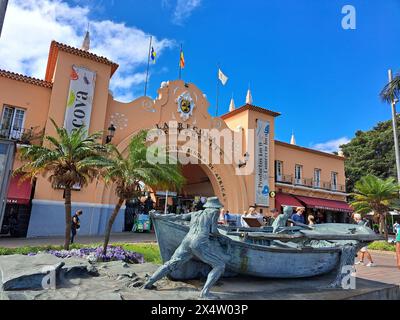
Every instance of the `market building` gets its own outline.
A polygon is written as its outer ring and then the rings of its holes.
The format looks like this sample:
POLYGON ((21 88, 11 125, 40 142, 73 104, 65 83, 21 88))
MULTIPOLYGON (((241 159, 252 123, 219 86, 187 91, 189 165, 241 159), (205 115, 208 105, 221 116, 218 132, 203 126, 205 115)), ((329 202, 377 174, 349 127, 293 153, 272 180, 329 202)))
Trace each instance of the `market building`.
MULTIPOLYGON (((47 177, 38 177, 32 185, 29 181, 20 182, 19 177, 10 175, 11 170, 19 167, 18 150, 21 144, 41 143, 43 135, 55 135, 55 130, 49 118, 68 128, 86 122, 90 132, 104 131, 103 143, 114 143, 124 155, 132 136, 141 130, 158 128, 162 131, 168 131, 171 121, 177 123, 180 128, 191 128, 200 134, 211 129, 228 129, 243 136, 243 158, 239 164, 205 164, 200 160, 198 164, 187 164, 182 167, 187 182, 182 190, 169 193, 168 203, 191 201, 195 198, 216 195, 231 213, 242 213, 250 206, 255 206, 266 215, 276 206, 279 210, 285 205, 306 207, 308 213, 321 212, 326 222, 345 222, 351 209, 346 203, 344 157, 314 150, 275 140, 275 123, 280 113, 253 105, 250 90, 243 106, 236 108, 231 103, 230 112, 220 117, 213 117, 208 113, 209 101, 196 85, 179 80, 162 83, 155 101, 148 97, 141 97, 129 103, 115 101, 109 89, 110 80, 119 66, 108 59, 83 50, 53 41, 50 47, 45 78, 41 80, 7 71, 0 70, 0 202, 0 221, 3 233, 7 233, 11 221, 17 224, 15 235, 33 237, 37 236, 62 235, 64 231, 64 205, 62 187, 49 184, 47 177), (238 167, 245 169, 254 165, 254 169, 247 174, 237 174, 238 167), (249 144, 250 132, 255 132, 255 144, 249 144)), ((83 209, 81 234, 90 235, 102 234, 107 220, 116 202, 113 186, 105 186, 101 181, 73 191, 73 210, 83 209)), ((160 207, 165 203, 166 190, 153 190, 152 196, 160 207)), ((114 225, 114 232, 124 231, 124 214, 122 211, 114 225)))

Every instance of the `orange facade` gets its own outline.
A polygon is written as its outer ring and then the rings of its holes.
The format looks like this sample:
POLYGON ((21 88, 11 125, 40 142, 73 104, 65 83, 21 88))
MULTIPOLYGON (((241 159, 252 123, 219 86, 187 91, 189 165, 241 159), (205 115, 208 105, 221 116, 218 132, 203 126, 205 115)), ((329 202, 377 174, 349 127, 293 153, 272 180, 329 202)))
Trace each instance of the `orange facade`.
MULTIPOLYGON (((96 73, 96 78, 89 132, 104 131, 104 141, 111 123, 117 128, 112 142, 124 153, 132 136, 142 129, 161 128, 173 120, 198 129, 228 129, 243 134, 242 148, 248 152, 248 163, 255 163, 255 153, 247 144, 250 138, 248 129, 256 129, 257 120, 268 121, 270 125, 268 154, 269 180, 269 190, 279 193, 342 201, 346 200, 345 186, 344 157, 337 156, 277 141, 274 139, 275 120, 280 114, 269 110, 251 105, 246 105, 220 117, 214 118, 208 112, 209 103, 201 91, 193 84, 187 84, 180 80, 163 83, 155 100, 145 97, 141 97, 129 103, 122 103, 114 100, 109 90, 110 79, 119 66, 105 58, 55 42, 51 43, 45 80, 39 80, 5 71, 0 71, 0 113, 3 126, 5 112, 14 112, 12 116, 23 132, 33 129, 38 132, 43 129, 45 135, 54 135, 55 131, 49 119, 54 119, 59 126, 64 123, 72 66, 84 67, 96 73), (190 94, 195 106, 189 118, 183 120, 177 109, 177 99, 185 93, 190 94), (15 117, 23 117, 22 122, 15 117)), ((245 175, 236 175, 236 164, 221 164, 211 165, 198 163, 198 169, 186 170, 188 174, 199 171, 197 176, 189 177, 189 182, 185 188, 185 194, 209 195, 212 193, 218 196, 230 212, 241 213, 255 203, 255 171, 245 175), (206 181, 213 189, 207 189, 206 181)), ((116 201, 112 186, 106 186, 100 181, 90 185, 82 190, 73 192, 73 202, 76 207, 91 208, 92 219, 101 214, 108 215, 108 211, 116 201), (105 212, 99 213, 94 208, 101 208, 105 212)), ((53 189, 45 177, 38 177, 32 201, 32 215, 42 214, 43 206, 58 207, 62 204, 64 191, 53 189)), ((266 215, 275 205, 274 196, 272 192, 268 207, 259 207, 266 215)), ((3 139, 20 140, 21 136, 12 136, 7 127, 2 135, 3 139)), ((100 222, 87 233, 95 234, 102 227, 100 222)), ((20 164, 16 156, 14 168, 20 164)), ((57 234, 57 231, 49 231, 45 234, 57 234)), ((32 232, 31 236, 40 235, 40 232, 32 232)))

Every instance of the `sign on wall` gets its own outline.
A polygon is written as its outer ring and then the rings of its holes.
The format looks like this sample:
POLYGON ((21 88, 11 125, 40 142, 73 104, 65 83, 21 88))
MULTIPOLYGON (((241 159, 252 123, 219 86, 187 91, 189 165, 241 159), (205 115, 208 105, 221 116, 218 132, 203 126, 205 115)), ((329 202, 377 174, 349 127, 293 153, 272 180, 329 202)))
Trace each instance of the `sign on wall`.
POLYGON ((269 195, 270 191, 269 184, 269 147, 270 129, 270 125, 269 121, 257 120, 257 124, 255 142, 255 204, 258 206, 269 206, 269 195))
POLYGON ((82 67, 72 66, 72 70, 70 80, 70 85, 64 123, 64 127, 70 132, 74 129, 77 129, 84 126, 89 130, 94 93, 96 76, 96 73, 87 69, 82 67))

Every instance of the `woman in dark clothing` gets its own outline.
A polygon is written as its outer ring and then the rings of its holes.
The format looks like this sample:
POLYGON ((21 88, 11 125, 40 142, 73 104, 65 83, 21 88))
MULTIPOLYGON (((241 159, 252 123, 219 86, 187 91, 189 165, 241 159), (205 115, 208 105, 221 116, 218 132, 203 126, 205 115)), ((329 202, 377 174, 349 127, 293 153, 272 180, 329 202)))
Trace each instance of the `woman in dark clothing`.
POLYGON ((71 231, 72 235, 71 240, 71 244, 74 243, 74 239, 77 233, 77 231, 80 227, 80 222, 79 215, 80 217, 83 213, 83 211, 82 210, 78 210, 73 216, 72 218, 71 231))

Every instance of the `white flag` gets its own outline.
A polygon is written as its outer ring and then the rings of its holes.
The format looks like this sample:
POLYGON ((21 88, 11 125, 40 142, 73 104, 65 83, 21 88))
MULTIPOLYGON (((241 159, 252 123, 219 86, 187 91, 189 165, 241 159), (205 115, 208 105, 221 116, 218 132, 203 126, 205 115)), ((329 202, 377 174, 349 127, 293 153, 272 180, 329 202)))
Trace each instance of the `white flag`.
POLYGON ((228 79, 228 78, 221 70, 220 68, 218 74, 219 79, 224 86, 227 83, 228 79))

